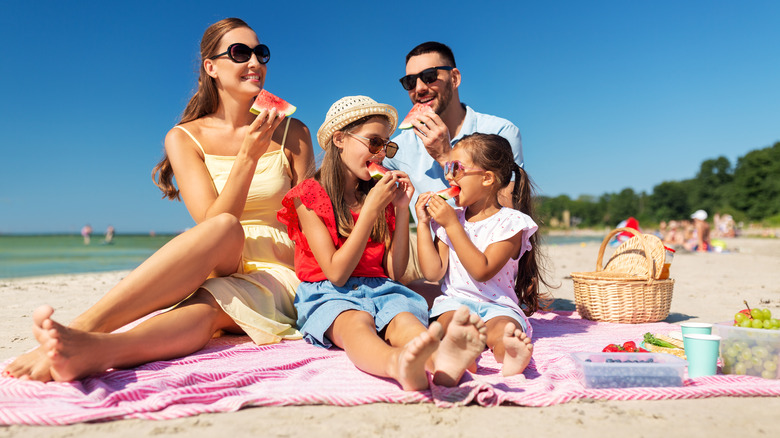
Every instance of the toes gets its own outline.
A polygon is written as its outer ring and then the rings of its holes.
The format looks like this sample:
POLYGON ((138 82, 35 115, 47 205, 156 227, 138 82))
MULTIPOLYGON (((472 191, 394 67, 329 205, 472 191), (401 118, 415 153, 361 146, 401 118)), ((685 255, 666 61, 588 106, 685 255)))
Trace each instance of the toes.
POLYGON ((44 305, 35 309, 33 313, 33 321, 35 325, 39 327, 43 327, 43 323, 48 320, 54 312, 54 309, 50 306, 44 305))
POLYGON ((464 305, 458 308, 453 315, 452 322, 453 322, 459 325, 466 325, 469 321, 472 315, 469 311, 468 307, 464 305))
POLYGON ((510 322, 508 322, 504 327, 503 332, 503 336, 506 337, 511 337, 515 336, 516 328, 514 324, 510 322))
POLYGON ((437 321, 435 321, 429 325, 428 332, 433 338, 440 341, 443 337, 444 333, 443 326, 437 321))

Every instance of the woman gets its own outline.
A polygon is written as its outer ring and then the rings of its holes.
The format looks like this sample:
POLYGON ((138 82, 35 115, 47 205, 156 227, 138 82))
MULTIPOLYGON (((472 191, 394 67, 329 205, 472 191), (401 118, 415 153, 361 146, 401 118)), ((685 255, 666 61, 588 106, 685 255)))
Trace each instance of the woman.
POLYGON ((284 194, 314 167, 310 131, 298 120, 288 119, 272 110, 253 115, 249 110, 256 95, 262 90, 270 53, 247 23, 232 17, 213 24, 206 31, 201 42, 201 62, 199 87, 184 112, 181 123, 169 131, 165 140, 166 155, 154 170, 158 185, 170 199, 181 197, 198 225, 172 240, 110 290, 103 298, 66 327, 52 320, 53 308, 43 305, 33 313, 35 335, 41 346, 18 358, 5 369, 5 375, 40 380, 72 381, 111 368, 130 367, 153 361, 183 356, 201 349, 213 335, 222 331, 248 334, 257 344, 301 337, 295 329, 294 291, 298 283, 293 268, 294 248, 283 227, 275 218, 284 194), (135 320, 171 306, 175 308, 145 320, 127 332, 110 333, 135 320), (171 183, 174 173, 179 191, 171 183))

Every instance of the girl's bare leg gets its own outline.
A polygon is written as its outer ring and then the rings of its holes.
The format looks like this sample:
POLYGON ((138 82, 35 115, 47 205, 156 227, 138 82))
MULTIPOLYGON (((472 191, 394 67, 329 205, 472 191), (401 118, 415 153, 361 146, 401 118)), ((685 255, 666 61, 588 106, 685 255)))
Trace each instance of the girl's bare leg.
POLYGON ((377 376, 394 378, 406 390, 420 390, 428 388, 428 380, 426 372, 426 364, 438 345, 442 333, 438 324, 427 329, 415 319, 418 334, 401 347, 389 345, 377 334, 373 317, 366 312, 351 310, 340 314, 326 333, 327 337, 336 345, 344 350, 358 369, 377 376))
POLYGON ((217 330, 241 331, 234 322, 218 305, 213 297, 206 291, 200 290, 174 309, 152 317, 127 332, 117 333, 102 333, 88 332, 63 326, 52 319, 53 308, 44 305, 34 312, 34 332, 51 363, 51 376, 58 381, 72 381, 113 368, 131 367, 157 360, 170 359, 187 355, 201 349, 217 330))
MULTIPOLYGON (((237 219, 230 214, 223 214, 203 222, 174 238, 123 279, 93 306, 72 321, 69 327, 88 332, 108 333, 153 312, 176 304, 192 293, 213 273, 218 276, 225 276, 236 272, 240 262, 244 239, 243 231, 237 219)), ((15 377, 46 381, 51 380, 49 358, 38 348, 19 357, 7 366, 3 374, 15 377)))
POLYGON ((533 350, 533 345, 522 329, 518 322, 513 319, 508 317, 501 316, 492 319, 487 322, 487 345, 492 350, 497 362, 502 363, 502 375, 506 376, 510 376, 522 373, 530 362, 533 350))

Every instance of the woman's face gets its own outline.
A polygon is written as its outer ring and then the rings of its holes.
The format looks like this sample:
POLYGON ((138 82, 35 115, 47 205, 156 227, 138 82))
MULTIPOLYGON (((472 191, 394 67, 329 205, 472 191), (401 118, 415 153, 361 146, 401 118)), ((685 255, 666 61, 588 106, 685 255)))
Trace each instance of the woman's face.
MULTIPOLYGON (((235 90, 249 94, 256 95, 262 90, 267 70, 266 65, 259 62, 255 54, 245 63, 235 63, 227 54, 212 60, 204 60, 204 68, 209 75, 216 79, 218 90, 235 90)), ((226 52, 231 44, 242 43, 251 48, 257 47, 260 43, 254 31, 248 28, 242 27, 229 31, 222 37, 216 54, 226 52)))
POLYGON ((367 168, 368 164, 371 162, 381 163, 385 156, 384 150, 374 154, 369 151, 367 138, 378 137, 385 141, 389 140, 391 134, 388 122, 384 117, 379 116, 375 116, 356 128, 349 133, 341 132, 340 146, 342 149, 342 160, 349 172, 353 174, 357 179, 368 181, 371 177, 367 168))

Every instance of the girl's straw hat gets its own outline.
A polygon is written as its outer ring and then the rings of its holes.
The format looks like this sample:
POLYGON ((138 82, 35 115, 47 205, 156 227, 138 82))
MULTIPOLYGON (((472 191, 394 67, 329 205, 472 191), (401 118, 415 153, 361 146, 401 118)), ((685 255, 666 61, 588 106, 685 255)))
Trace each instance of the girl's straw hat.
POLYGON ((349 124, 364 117, 374 115, 384 116, 388 118, 390 122, 391 133, 395 131, 398 117, 396 109, 389 105, 379 103, 366 96, 347 96, 337 101, 331 106, 326 115, 325 121, 318 130, 317 135, 318 142, 323 149, 325 149, 332 135, 337 131, 349 124))

